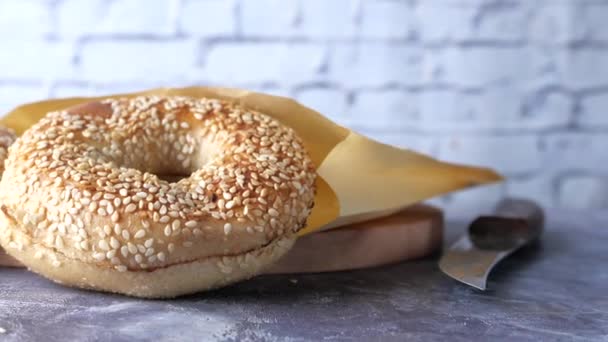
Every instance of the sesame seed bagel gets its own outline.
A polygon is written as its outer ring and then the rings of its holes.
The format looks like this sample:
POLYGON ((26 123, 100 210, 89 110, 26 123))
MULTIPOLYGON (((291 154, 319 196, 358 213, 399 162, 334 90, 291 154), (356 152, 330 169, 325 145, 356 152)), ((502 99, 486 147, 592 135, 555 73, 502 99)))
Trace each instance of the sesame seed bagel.
POLYGON ((302 143, 293 130, 269 116, 218 99, 197 99, 181 97, 137 97, 132 99, 107 99, 48 114, 10 146, 0 187, 0 243, 8 253, 36 272, 66 285, 150 298, 171 297, 219 287, 256 275, 287 252, 294 243, 297 231, 305 225, 313 204, 316 171, 302 143))

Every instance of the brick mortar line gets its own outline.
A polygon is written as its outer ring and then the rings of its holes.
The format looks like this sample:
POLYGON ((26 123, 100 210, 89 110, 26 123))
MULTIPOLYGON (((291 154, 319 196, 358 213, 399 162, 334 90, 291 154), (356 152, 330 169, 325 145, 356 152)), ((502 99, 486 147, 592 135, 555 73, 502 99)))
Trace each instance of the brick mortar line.
POLYGON ((476 137, 486 138, 501 137, 536 137, 539 139, 547 139, 554 135, 563 134, 573 134, 587 137, 602 136, 608 135, 608 126, 597 129, 590 129, 586 128, 574 130, 567 126, 552 128, 530 129, 525 129, 517 127, 512 129, 477 128, 473 129, 464 129, 456 127, 450 127, 442 129, 421 129, 415 128, 416 124, 404 125, 399 128, 395 128, 395 124, 391 125, 386 128, 380 128, 372 126, 364 126, 351 121, 349 127, 356 130, 364 131, 370 134, 416 134, 420 136, 439 138, 443 138, 447 134, 470 134, 474 133, 476 137))
POLYGON ((206 35, 202 34, 192 34, 185 32, 172 30, 168 32, 113 32, 86 33, 75 36, 66 36, 50 33, 29 40, 54 41, 66 41, 85 40, 89 41, 102 40, 111 40, 122 41, 137 40, 153 42, 162 42, 174 39, 196 39, 207 40, 211 42, 240 43, 316 43, 320 44, 335 43, 345 43, 354 45, 376 43, 385 44, 389 46, 405 46, 419 48, 432 51, 446 49, 457 48, 467 50, 480 48, 509 49, 541 48, 568 51, 608 51, 608 39, 604 41, 579 41, 563 43, 555 43, 533 40, 510 41, 498 39, 479 39, 455 41, 451 40, 431 41, 411 38, 371 37, 364 36, 342 37, 319 37, 307 35, 281 36, 251 35, 240 33, 206 35))

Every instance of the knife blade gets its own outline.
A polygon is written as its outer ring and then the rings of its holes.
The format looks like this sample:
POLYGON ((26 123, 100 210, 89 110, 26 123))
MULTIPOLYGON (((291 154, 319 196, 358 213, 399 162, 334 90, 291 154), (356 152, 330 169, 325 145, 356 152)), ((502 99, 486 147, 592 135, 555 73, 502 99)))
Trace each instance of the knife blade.
POLYGON ((544 222, 544 215, 541 207, 534 202, 526 199, 509 198, 502 201, 498 204, 493 214, 489 216, 482 216, 473 221, 468 229, 468 233, 455 242, 444 254, 439 261, 439 267, 443 273, 458 281, 481 290, 486 290, 487 279, 493 267, 505 258, 523 246, 539 238, 542 233, 544 222))

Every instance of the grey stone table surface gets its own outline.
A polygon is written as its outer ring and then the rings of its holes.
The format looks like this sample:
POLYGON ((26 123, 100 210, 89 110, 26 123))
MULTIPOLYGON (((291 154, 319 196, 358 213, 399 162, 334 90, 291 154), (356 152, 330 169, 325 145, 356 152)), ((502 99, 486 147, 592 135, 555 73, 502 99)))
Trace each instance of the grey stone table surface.
MULTIPOLYGON (((365 341, 500 340, 533 341, 543 340, 586 341, 608 341, 608 213, 593 212, 577 213, 550 211, 546 232, 541 243, 524 249, 500 264, 490 278, 489 291, 482 292, 463 286, 441 274, 437 267, 437 257, 366 270, 316 275, 282 276, 263 276, 228 288, 173 300, 160 301, 142 300, 70 289, 53 284, 24 270, 0 268, 0 341, 127 341, 142 340, 165 341, 286 341, 361 340, 365 341)), ((449 223, 447 241, 464 229, 464 225, 449 223)))

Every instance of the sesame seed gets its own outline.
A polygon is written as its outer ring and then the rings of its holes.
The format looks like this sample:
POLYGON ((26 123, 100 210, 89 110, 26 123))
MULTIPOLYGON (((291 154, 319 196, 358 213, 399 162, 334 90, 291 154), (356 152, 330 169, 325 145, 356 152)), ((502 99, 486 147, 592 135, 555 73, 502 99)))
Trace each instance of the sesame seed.
POLYGON ((129 252, 129 250, 127 246, 122 246, 120 249, 121 254, 125 259, 128 256, 129 252))
POLYGON ((143 238, 146 234, 146 233, 144 229, 141 229, 139 230, 135 233, 134 238, 137 239, 143 238))
POLYGON ((127 245, 129 252, 129 253, 134 254, 136 254, 138 250, 136 246, 135 245, 135 244, 129 242, 127 245))
POLYGON ((197 226, 197 222, 193 220, 189 221, 188 220, 185 224, 185 226, 189 228, 193 228, 197 226))
POLYGON ((112 236, 110 239, 110 246, 115 249, 119 248, 120 247, 120 243, 119 242, 116 238, 112 236))
POLYGON ((164 235, 166 236, 170 236, 172 232, 171 226, 170 225, 166 225, 168 226, 165 226, 164 231, 164 235))
POLYGON ((106 257, 105 253, 100 253, 98 252, 93 254, 93 258, 98 261, 101 261, 105 259, 106 257))
POLYGON ((225 223, 224 227, 224 231, 225 235, 231 234, 230 233, 232 230, 232 225, 229 223, 225 223))
POLYGON ((128 213, 134 212, 137 209, 137 205, 133 204, 135 203, 131 203, 127 205, 125 209, 125 212, 128 213))
POLYGON ((63 239, 58 235, 55 240, 55 244, 57 247, 58 248, 62 249, 64 246, 63 239))
POLYGON ((165 262, 166 260, 166 256, 164 252, 159 252, 157 255, 158 260, 162 262, 165 262))
POLYGON ((115 266, 115 269, 119 272, 125 272, 127 271, 127 267, 123 265, 117 265, 119 266, 115 266))
POLYGON ((148 248, 152 246, 154 242, 154 239, 153 238, 149 238, 151 239, 146 240, 144 244, 144 246, 148 248))
POLYGON ((106 240, 100 240, 98 243, 98 247, 103 250, 106 251, 107 251, 111 248, 110 247, 106 240))

